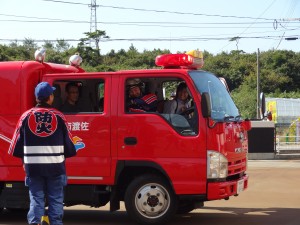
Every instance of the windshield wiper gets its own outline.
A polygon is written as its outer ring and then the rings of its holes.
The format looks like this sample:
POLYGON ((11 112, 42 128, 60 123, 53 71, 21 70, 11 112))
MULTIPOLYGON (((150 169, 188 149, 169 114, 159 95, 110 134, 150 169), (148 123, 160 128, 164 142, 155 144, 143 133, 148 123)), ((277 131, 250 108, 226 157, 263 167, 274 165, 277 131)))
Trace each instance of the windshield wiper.
POLYGON ((236 117, 235 115, 235 121, 240 121, 241 119, 241 115, 237 115, 236 117))
POLYGON ((233 116, 225 115, 223 119, 224 119, 225 122, 229 121, 233 121, 237 122, 241 120, 241 115, 233 116))
POLYGON ((227 115, 225 116, 224 117, 224 121, 227 121, 225 122, 230 121, 236 117, 227 115))

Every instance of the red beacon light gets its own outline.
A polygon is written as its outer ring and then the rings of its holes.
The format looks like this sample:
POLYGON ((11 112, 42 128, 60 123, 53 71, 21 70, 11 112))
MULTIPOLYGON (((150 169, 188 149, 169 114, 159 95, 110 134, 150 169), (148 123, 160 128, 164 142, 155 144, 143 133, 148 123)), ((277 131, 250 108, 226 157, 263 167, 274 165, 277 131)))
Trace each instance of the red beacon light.
POLYGON ((193 50, 188 52, 180 54, 168 54, 160 55, 156 57, 155 62, 157 66, 162 66, 162 67, 171 69, 172 68, 177 68, 194 69, 198 69, 202 68, 204 64, 202 51, 197 50, 193 50))

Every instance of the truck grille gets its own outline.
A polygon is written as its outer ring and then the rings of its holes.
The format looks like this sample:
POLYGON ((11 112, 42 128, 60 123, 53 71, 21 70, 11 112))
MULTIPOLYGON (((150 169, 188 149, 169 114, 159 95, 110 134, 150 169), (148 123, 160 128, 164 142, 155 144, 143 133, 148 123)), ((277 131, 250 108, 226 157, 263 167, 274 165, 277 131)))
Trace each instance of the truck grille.
POLYGON ((247 158, 243 158, 243 159, 236 160, 228 162, 228 176, 231 176, 242 173, 246 171, 247 163, 247 158))

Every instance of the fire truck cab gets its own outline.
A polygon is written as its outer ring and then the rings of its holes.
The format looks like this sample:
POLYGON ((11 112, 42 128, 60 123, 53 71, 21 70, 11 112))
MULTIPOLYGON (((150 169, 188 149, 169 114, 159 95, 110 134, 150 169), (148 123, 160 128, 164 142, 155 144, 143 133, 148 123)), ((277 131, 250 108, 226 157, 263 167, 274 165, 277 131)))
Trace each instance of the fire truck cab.
POLYGON ((77 150, 77 156, 66 160, 68 181, 65 191, 65 207, 82 204, 94 207, 100 207, 110 203, 110 211, 119 210, 120 202, 124 201, 127 212, 137 222, 147 224, 161 223, 168 220, 176 213, 187 213, 203 205, 206 200, 227 199, 232 196, 236 196, 248 187, 248 175, 246 175, 248 146, 247 141, 247 131, 251 128, 250 122, 241 118, 238 110, 222 82, 213 74, 199 69, 203 64, 203 58, 201 53, 194 51, 186 54, 170 54, 157 57, 156 64, 164 68, 145 70, 133 70, 113 72, 86 72, 76 65, 71 66, 40 62, 0 62, 0 92, 3 105, 0 109, 0 208, 17 209, 29 207, 28 191, 24 184, 24 173, 21 160, 6 154, 17 122, 22 113, 35 105, 34 88, 40 81, 47 81, 56 88, 53 107, 60 108, 66 98, 66 85, 71 82, 79 86, 79 97, 78 104, 81 108, 79 112, 64 112, 77 150), (159 106, 155 112, 128 112, 128 91, 127 84, 129 79, 139 79, 142 83, 142 92, 156 94, 159 106), (166 91, 170 86, 175 86, 182 82, 186 83, 190 97, 191 107, 181 114, 165 114, 163 108, 169 100, 166 91))

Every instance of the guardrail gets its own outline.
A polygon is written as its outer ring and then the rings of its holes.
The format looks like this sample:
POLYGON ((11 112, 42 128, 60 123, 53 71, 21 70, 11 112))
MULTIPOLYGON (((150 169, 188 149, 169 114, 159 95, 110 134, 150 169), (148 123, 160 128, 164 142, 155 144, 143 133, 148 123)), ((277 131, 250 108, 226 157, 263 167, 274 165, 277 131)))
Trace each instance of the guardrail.
POLYGON ((300 136, 278 136, 276 137, 275 146, 275 152, 280 155, 283 154, 296 155, 300 155, 300 136))

